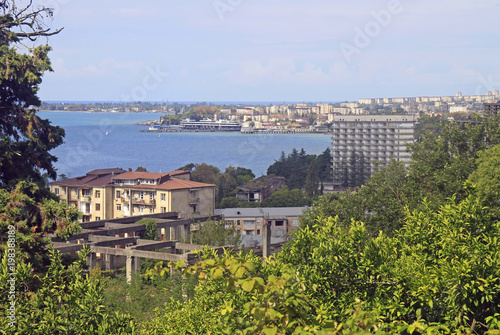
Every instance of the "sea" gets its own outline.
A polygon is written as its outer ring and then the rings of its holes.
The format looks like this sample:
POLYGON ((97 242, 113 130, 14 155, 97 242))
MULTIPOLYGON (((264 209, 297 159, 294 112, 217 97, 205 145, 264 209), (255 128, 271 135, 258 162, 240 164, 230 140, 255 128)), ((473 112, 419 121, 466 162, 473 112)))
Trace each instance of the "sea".
POLYGON ((134 170, 140 166, 151 172, 166 172, 178 169, 190 163, 198 164, 205 163, 216 166, 223 172, 228 166, 250 168, 257 177, 266 174, 268 167, 281 157, 281 151, 288 155, 294 147, 298 150, 303 148, 307 154, 321 154, 331 143, 330 136, 323 134, 242 134, 238 132, 192 132, 168 133, 140 132, 149 127, 136 124, 145 121, 157 120, 163 115, 158 113, 98 113, 53 111, 39 112, 39 116, 65 129, 65 143, 50 152, 59 159, 55 164, 58 174, 71 178, 84 175, 89 171, 95 169, 119 167, 126 170, 130 168, 134 170))

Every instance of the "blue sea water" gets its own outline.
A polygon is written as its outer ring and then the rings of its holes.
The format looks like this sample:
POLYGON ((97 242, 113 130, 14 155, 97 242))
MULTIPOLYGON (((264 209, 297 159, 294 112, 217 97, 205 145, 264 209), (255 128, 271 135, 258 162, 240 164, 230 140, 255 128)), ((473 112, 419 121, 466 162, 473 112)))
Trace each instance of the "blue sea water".
POLYGON ((250 168, 257 177, 266 173, 268 166, 280 157, 282 150, 288 155, 293 148, 303 148, 309 154, 319 154, 330 146, 330 137, 322 134, 292 134, 264 135, 214 132, 208 133, 157 133, 139 132, 148 127, 136 125, 137 122, 159 119, 162 114, 150 113, 93 113, 71 112, 40 112, 40 116, 65 129, 66 133, 64 144, 50 152, 59 158, 55 165, 58 174, 64 174, 69 177, 80 176, 93 169, 116 167, 135 170, 139 165, 152 172, 171 171, 191 163, 205 163, 214 165, 223 170, 229 166, 250 168))

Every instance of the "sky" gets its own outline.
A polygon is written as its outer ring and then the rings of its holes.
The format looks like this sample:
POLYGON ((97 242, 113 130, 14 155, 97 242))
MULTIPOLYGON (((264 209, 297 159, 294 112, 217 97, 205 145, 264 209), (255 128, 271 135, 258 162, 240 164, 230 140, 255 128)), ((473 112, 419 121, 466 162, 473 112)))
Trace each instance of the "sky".
POLYGON ((46 23, 53 28, 65 27, 62 32, 47 39, 53 50, 50 54, 54 72, 45 75, 38 95, 45 101, 240 101, 293 101, 316 102, 352 101, 362 98, 453 95, 460 91, 465 95, 482 94, 500 88, 500 0, 357 0, 353 1, 327 0, 154 0, 140 1, 118 0, 46 0, 41 2, 54 9, 54 17, 46 23))

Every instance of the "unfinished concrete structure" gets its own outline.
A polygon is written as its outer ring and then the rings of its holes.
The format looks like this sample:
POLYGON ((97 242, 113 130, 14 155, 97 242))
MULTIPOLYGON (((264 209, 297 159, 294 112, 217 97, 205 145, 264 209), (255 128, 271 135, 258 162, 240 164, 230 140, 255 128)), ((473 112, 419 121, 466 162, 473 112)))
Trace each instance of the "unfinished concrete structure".
MULTIPOLYGON (((53 248, 63 253, 68 253, 80 251, 86 246, 90 249, 90 253, 87 257, 87 263, 91 269, 97 265, 106 270, 110 270, 126 266, 127 281, 131 281, 133 273, 138 273, 141 258, 155 259, 161 261, 185 261, 185 265, 191 265, 200 260, 198 255, 192 251, 202 250, 204 246, 180 242, 186 240, 191 230, 191 225, 210 220, 219 220, 220 216, 210 217, 202 217, 194 219, 179 219, 178 213, 174 212, 156 214, 82 223, 82 231, 74 235, 66 242, 55 236, 51 236, 53 248), (157 241, 142 239, 136 234, 146 229, 144 225, 137 224, 138 221, 145 218, 156 219, 159 237, 157 241)), ((281 249, 281 244, 272 249, 272 245, 266 245, 262 248, 256 248, 255 253, 268 258, 273 249, 275 253, 281 249)), ((210 247, 220 254, 226 249, 232 249, 236 246, 210 247)), ((264 234, 271 237, 270 224, 264 234)))

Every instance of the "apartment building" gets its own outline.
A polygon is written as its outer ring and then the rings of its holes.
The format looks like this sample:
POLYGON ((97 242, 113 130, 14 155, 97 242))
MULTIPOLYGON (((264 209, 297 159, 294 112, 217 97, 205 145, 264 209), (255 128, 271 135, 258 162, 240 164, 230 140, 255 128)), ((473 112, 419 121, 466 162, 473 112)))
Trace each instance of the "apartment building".
POLYGON ((215 185, 196 182, 189 180, 190 172, 181 170, 164 173, 141 172, 125 171, 121 169, 100 169, 91 171, 84 176, 54 182, 50 183, 50 189, 64 201, 80 210, 83 214, 82 221, 86 222, 148 214, 172 212, 178 212, 180 217, 187 218, 212 215, 215 207, 215 185))
POLYGON ((252 236, 262 236, 264 225, 267 223, 271 225, 271 236, 276 238, 281 237, 287 237, 290 232, 299 226, 299 218, 304 215, 304 211, 309 207, 278 207, 276 208, 230 208, 217 210, 215 214, 222 215, 227 224, 232 224, 241 235, 252 236))
POLYGON ((414 142, 414 130, 416 118, 412 116, 398 115, 379 116, 373 115, 339 115, 334 118, 332 125, 332 162, 334 178, 341 175, 342 165, 348 162, 350 157, 354 152, 358 155, 363 154, 364 158, 370 162, 368 171, 371 175, 375 161, 384 165, 390 162, 392 158, 409 165, 410 159, 410 153, 406 151, 408 143, 414 142))

